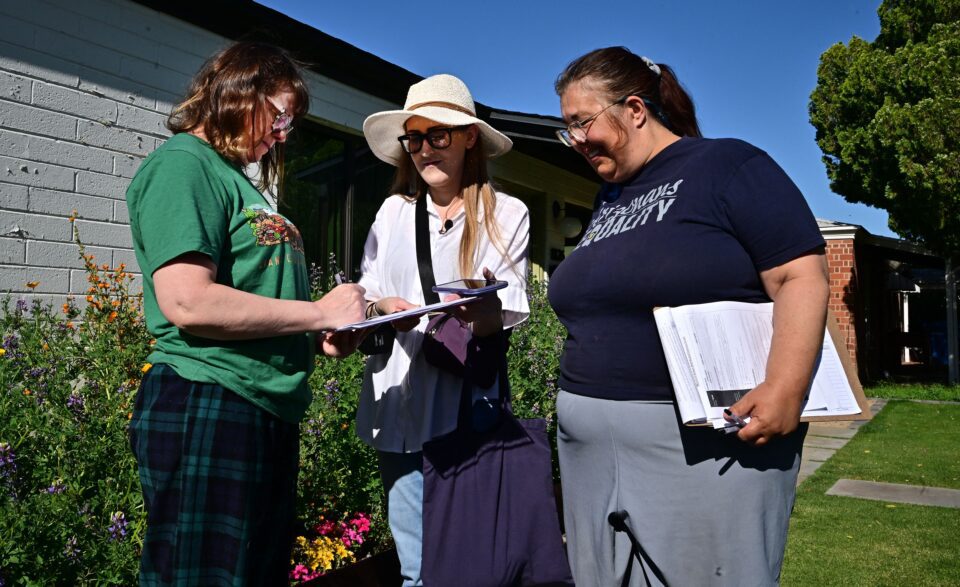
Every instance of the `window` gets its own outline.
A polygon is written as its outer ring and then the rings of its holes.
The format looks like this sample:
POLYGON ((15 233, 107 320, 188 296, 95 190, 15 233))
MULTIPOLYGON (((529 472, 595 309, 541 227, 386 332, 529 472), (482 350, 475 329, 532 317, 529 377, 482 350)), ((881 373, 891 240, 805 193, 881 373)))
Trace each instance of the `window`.
POLYGON ((302 234, 308 264, 314 264, 321 272, 323 285, 330 282, 329 261, 332 253, 339 267, 353 280, 358 278, 363 245, 376 214, 387 193, 395 168, 380 161, 369 150, 363 137, 348 135, 309 121, 301 121, 286 144, 286 164, 278 210, 294 222, 302 234))

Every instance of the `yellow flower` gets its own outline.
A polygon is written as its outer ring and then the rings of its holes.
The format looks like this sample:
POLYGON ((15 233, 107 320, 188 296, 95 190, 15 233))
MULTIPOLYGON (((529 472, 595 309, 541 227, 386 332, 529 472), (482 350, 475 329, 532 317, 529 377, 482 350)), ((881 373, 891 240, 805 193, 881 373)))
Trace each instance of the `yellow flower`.
POLYGON ((38 281, 32 281, 26 283, 26 287, 31 288, 29 289, 34 289, 39 286, 40 282, 38 281))
POLYGON ((42 350, 47 351, 49 350, 49 346, 47 343, 43 343, 42 348, 42 350))
POLYGON ((6 349, 2 348, 0 348, 0 357, 4 356, 6 353, 6 349))
POLYGON ((152 366, 152 364, 150 363, 146 363, 142 366, 141 371, 143 374, 147 373, 152 366))

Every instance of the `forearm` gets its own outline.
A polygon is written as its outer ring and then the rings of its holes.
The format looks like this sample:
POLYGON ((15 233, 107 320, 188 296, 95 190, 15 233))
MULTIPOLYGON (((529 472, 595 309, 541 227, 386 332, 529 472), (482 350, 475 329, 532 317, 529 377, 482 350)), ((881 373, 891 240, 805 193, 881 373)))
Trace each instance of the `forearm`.
POLYGON ((161 309, 166 317, 178 327, 192 335, 219 340, 244 340, 324 330, 333 326, 334 317, 328 316, 314 302, 273 299, 249 293, 216 283, 210 283, 185 295, 179 296, 162 305, 161 309))
POLYGON ((816 274, 787 280, 779 289, 774 297, 773 332, 765 379, 766 383, 783 391, 787 396, 801 402, 809 385, 816 359, 821 349, 827 311, 829 287, 825 278, 816 274))

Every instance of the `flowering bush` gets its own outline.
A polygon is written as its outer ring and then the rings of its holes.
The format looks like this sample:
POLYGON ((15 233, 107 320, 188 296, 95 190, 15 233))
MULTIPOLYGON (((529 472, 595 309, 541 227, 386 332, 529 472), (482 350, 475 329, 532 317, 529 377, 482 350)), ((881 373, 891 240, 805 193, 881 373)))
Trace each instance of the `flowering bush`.
POLYGON ((139 296, 129 293, 132 277, 123 266, 112 268, 98 264, 80 248, 90 284, 82 310, 71 298, 59 310, 39 302, 5 299, 0 307, 0 533, 0 580, 12 584, 134 584, 143 526, 142 505, 134 460, 127 444, 127 425, 142 363, 151 343, 143 321, 139 296))
POLYGON ((290 572, 290 579, 295 582, 300 581, 304 582, 315 578, 330 570, 355 561, 361 551, 369 551, 369 548, 363 548, 365 537, 371 530, 370 518, 361 512, 343 521, 321 518, 321 522, 312 529, 311 537, 299 536, 294 553, 293 568, 290 572))
MULTIPOLYGON (((0 299, 0 585, 30 585, 135 584, 145 521, 138 477, 127 434, 132 405, 152 342, 142 318, 141 296, 130 291, 132 276, 121 266, 98 265, 77 240, 89 283, 82 308, 73 298, 58 308, 35 301, 0 299)), ((353 424, 365 359, 356 353, 342 361, 319 358, 310 382, 315 398, 301 427, 301 467, 297 508, 301 527, 291 566, 291 580, 303 581, 391 546, 375 452, 357 438, 353 424)), ((553 426, 556 367, 563 331, 546 301, 544 283, 531 282, 531 319, 515 330, 509 358, 515 410, 521 417, 546 416, 553 426)))

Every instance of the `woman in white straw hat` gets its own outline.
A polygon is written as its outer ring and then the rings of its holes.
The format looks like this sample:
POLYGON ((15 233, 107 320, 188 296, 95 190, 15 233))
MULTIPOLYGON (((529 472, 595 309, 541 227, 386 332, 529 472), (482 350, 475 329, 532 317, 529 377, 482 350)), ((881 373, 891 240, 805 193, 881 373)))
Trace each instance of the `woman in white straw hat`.
MULTIPOLYGON (((369 316, 391 313, 423 305, 425 299, 418 269, 415 223, 417 202, 425 203, 432 265, 436 284, 466 278, 508 276, 509 286, 472 304, 455 307, 454 314, 472 326, 474 337, 494 337, 528 318, 526 284, 529 220, 527 207, 517 199, 494 190, 488 178, 486 159, 505 154, 512 146, 511 140, 477 117, 472 96, 463 82, 454 76, 443 74, 427 78, 410 87, 403 110, 377 113, 367 118, 362 128, 374 155, 398 168, 390 194, 378 212, 365 244, 359 283, 366 289, 369 316)), ((422 443, 456 429, 463 378, 427 363, 421 350, 427 320, 415 318, 395 323, 396 337, 387 352, 369 356, 357 418, 357 434, 378 451, 380 469, 387 497, 389 522, 398 550, 405 585, 419 585, 422 544, 422 443)), ((473 387, 475 424, 494 405, 499 386, 495 381, 490 388, 473 387)))

